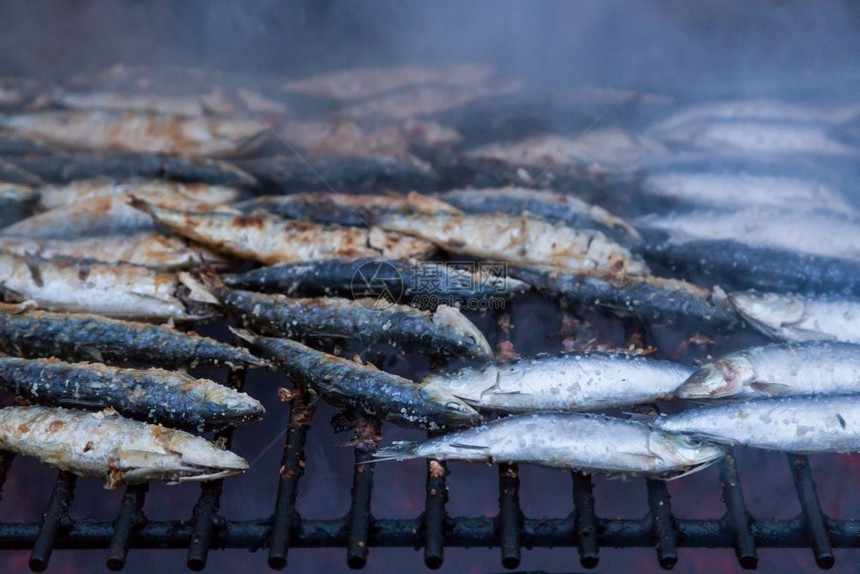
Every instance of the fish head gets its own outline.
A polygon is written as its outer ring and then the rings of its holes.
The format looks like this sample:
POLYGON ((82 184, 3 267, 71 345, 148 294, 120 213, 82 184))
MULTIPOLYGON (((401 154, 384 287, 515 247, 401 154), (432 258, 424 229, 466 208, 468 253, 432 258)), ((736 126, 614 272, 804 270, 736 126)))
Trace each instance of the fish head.
POLYGON ((755 380, 755 370, 751 362, 744 355, 730 355, 704 365, 693 373, 676 391, 676 396, 685 399, 713 399, 741 395, 755 380))
POLYGON ((441 305, 432 316, 432 320, 435 326, 443 332, 447 333, 452 339, 457 341, 462 353, 467 356, 477 358, 490 358, 494 355, 492 348, 480 329, 461 313, 458 308, 445 305, 441 305))
POLYGON ((440 392, 453 395, 471 405, 479 405, 484 394, 492 390, 497 385, 498 368, 491 364, 486 366, 478 368, 467 367, 454 372, 445 372, 428 375, 422 381, 426 389, 436 389, 440 392))
POLYGON ((803 301, 792 297, 774 293, 761 293, 753 291, 732 293, 728 298, 730 302, 746 321, 759 330, 770 336, 775 336, 784 327, 798 322, 804 317, 805 307, 803 301))
POLYGON ((649 441, 649 451, 657 460, 657 468, 666 468, 666 477, 678 478, 677 471, 681 470, 684 475, 707 467, 721 459, 727 452, 727 447, 708 442, 690 435, 679 433, 672 433, 656 430, 651 433, 649 441))
POLYGON ((482 417, 475 409, 466 402, 440 386, 430 385, 424 385, 422 391, 425 401, 424 413, 429 421, 441 427, 468 427, 475 426, 481 423, 482 417))

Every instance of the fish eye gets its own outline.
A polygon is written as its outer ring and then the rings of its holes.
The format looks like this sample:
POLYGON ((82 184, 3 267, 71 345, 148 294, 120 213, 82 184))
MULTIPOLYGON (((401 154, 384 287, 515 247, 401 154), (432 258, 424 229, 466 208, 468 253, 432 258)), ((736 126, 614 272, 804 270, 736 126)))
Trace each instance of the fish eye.
POLYGON ((687 438, 686 436, 686 444, 691 447, 695 447, 694 448, 702 446, 703 443, 700 439, 688 436, 687 438))

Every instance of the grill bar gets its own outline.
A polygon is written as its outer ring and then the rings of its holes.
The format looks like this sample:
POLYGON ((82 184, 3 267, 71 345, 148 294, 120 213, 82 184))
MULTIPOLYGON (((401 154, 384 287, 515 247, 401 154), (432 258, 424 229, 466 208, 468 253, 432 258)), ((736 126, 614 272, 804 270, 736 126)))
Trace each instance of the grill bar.
POLYGON ((831 568, 835 562, 825 520, 825 516, 822 511, 817 497, 815 485, 812 478, 807 456, 789 454, 788 458, 790 467, 793 475, 799 501, 801 506, 803 522, 818 566, 822 568, 831 568))
POLYGON ((2 500, 2 490, 6 480, 12 461, 14 458, 14 454, 7 452, 0 452, 0 500, 2 500))
POLYGON ((272 529, 269 541, 269 551, 268 562, 271 568, 282 569, 287 565, 287 555, 291 540, 291 534, 297 513, 295 508, 298 492, 298 483, 304 471, 305 464, 304 447, 313 412, 304 393, 297 393, 291 397, 290 416, 281 464, 278 490, 272 522, 272 529))
POLYGON ((424 542, 424 559, 426 566, 434 570, 442 566, 444 556, 446 516, 445 505, 447 501, 446 473, 447 469, 443 461, 427 460, 427 469, 426 498, 424 517, 424 527, 425 531, 424 542))
POLYGON ((69 472, 61 471, 58 476, 47 509, 39 526, 33 545, 29 562, 30 569, 35 572, 43 572, 47 567, 60 529, 64 522, 68 522, 68 513, 73 497, 77 477, 69 472))
POLYGON ((126 563, 131 535, 135 527, 143 521, 142 510, 148 488, 147 484, 128 486, 121 500, 120 511, 114 523, 114 533, 108 548, 108 557, 105 563, 109 569, 115 571, 121 570, 126 563))
POLYGON ((366 563, 369 548, 370 528, 373 520, 370 507, 375 465, 366 463, 372 461, 373 443, 379 435, 380 425, 378 421, 367 418, 358 418, 356 425, 355 467, 353 481, 351 505, 348 518, 347 563, 350 568, 358 569, 363 567, 366 563))
POLYGON ((677 562, 678 557, 677 550, 677 534, 674 528, 670 505, 670 498, 666 481, 646 480, 648 502, 652 526, 657 547, 658 559, 661 566, 666 569, 671 569, 677 562))
POLYGON ((747 569, 756 569, 758 562, 754 537, 750 527, 750 516, 744 500, 739 476, 737 472, 736 463, 732 454, 728 454, 720 464, 719 468, 720 478, 723 488, 723 499, 727 509, 726 517, 728 526, 733 530, 735 536, 734 545, 736 555, 741 567, 747 569))
POLYGON ((593 483, 590 475, 572 472, 573 484, 574 515, 575 527, 575 538, 577 539, 581 565, 586 568, 595 568, 599 561, 599 552, 598 531, 593 490, 593 483))
MULTIPOLYGON (((199 571, 205 567, 212 538, 213 528, 223 522, 218 516, 223 485, 223 480, 216 480, 204 483, 201 487, 201 494, 194 509, 192 520, 193 528, 188 551, 187 564, 191 570, 199 571)), ((241 391, 244 385, 246 374, 245 369, 230 370, 226 385, 241 391)), ((216 434, 216 441, 222 442, 226 448, 230 447, 234 428, 230 427, 216 434)))
POLYGON ((519 480, 518 465, 512 464, 499 464, 500 503, 499 522, 500 542, 502 561, 503 566, 510 569, 515 568, 519 565, 521 557, 521 528, 520 524, 521 514, 519 503, 519 480))

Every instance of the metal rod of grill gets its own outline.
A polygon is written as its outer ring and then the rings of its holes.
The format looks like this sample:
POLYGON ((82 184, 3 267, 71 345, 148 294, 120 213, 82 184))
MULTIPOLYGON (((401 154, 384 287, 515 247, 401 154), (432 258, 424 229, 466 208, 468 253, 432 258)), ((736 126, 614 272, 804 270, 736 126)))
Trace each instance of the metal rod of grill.
POLYGON ((373 444, 379 435, 380 425, 379 421, 368 418, 358 418, 356 425, 355 465, 352 492, 352 497, 348 520, 347 563, 350 568, 362 568, 366 563, 369 547, 369 535, 372 521, 373 521, 370 508, 375 465, 366 463, 373 460, 372 454, 373 444))
POLYGON ((746 506, 733 454, 728 454, 719 465, 719 474, 722 485, 723 500, 727 509, 726 519, 727 525, 734 531, 735 539, 734 544, 736 556, 741 567, 747 569, 756 569, 758 562, 754 537, 750 527, 751 517, 746 506))
POLYGON ((424 541, 424 561, 428 568, 436 569, 442 566, 444 556, 446 517, 445 507, 447 500, 447 490, 446 479, 447 467, 443 461, 427 460, 426 499, 424 517, 424 528, 425 532, 424 541))
POLYGON ((572 472, 573 490, 575 533, 578 544, 581 565, 586 568, 595 568, 599 561, 599 544, 592 479, 590 475, 572 472))
POLYGON ((650 480, 646 482, 652 527, 657 549, 659 564, 666 569, 671 569, 677 562, 678 557, 677 548, 677 534, 675 530, 671 513, 670 500, 667 485, 664 481, 650 480))
POLYGON ((282 569, 287 565, 287 555, 291 540, 291 535, 297 513, 295 508, 298 492, 298 482, 304 472, 305 464, 304 447, 314 410, 304 393, 296 392, 290 398, 290 412, 286 438, 279 473, 279 483, 269 542, 269 551, 268 562, 271 568, 282 569))
POLYGON ((806 532, 814 554, 817 565, 822 568, 831 568, 835 562, 824 516, 819 503, 807 456, 790 454, 788 458, 802 512, 802 517, 806 532))
POLYGON ((14 454, 6 452, 0 452, 0 500, 2 500, 2 490, 6 480, 12 461, 14 458, 14 454))
POLYGON ((518 567, 521 557, 521 513, 519 503, 519 477, 518 466, 514 464, 499 464, 499 486, 500 492, 499 532, 502 564, 506 568, 512 569, 518 567))
MULTIPOLYGON (((201 484, 201 494, 193 512, 192 521, 193 525, 187 560, 187 564, 190 569, 197 571, 201 570, 205 567, 212 540, 213 528, 222 522, 218 517, 223 486, 223 480, 216 480, 201 484)), ((227 385, 241 391, 244 385, 246 374, 246 369, 230 370, 227 381, 227 385)), ((216 434, 216 440, 223 442, 225 447, 229 448, 233 434, 234 428, 230 427, 216 434)))
POLYGON ((60 529, 64 522, 68 522, 68 512, 73 498, 77 476, 62 470, 59 474, 51 495, 49 503, 39 527, 33 545, 29 562, 30 569, 35 572, 43 572, 47 567, 60 529))
POLYGON ((121 570, 126 563, 129 546, 130 538, 135 528, 143 522, 142 510, 148 488, 147 484, 132 485, 127 488, 121 500, 120 511, 114 522, 114 532, 108 550, 106 564, 109 569, 115 571, 121 570))

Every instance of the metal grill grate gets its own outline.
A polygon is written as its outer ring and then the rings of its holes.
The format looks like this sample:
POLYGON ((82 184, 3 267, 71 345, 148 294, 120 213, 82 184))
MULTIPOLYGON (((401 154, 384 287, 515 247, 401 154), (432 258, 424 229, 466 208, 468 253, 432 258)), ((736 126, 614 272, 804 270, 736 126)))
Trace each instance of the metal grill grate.
MULTIPOLYGON (((640 519, 602 519, 596 514, 591 477, 572 472, 572 509, 568 517, 552 519, 528 518, 520 511, 518 491, 519 481, 516 465, 499 465, 499 513, 494 517, 450 517, 446 512, 445 464, 428 461, 425 512, 413 519, 375 518, 370 512, 374 465, 356 464, 350 512, 341 519, 321 520, 298 516, 295 505, 304 465, 303 449, 310 422, 309 412, 304 404, 293 405, 286 437, 278 491, 273 516, 237 522, 218 514, 221 482, 204 484, 191 520, 142 521, 140 512, 148 487, 132 485, 126 489, 115 521, 70 520, 68 513, 76 481, 74 476, 60 471, 41 523, 0 525, 0 549, 31 549, 30 566, 35 572, 46 569, 54 548, 107 548, 107 566, 114 571, 123 568, 130 548, 188 548, 187 567, 196 570, 204 569, 209 548, 268 548, 268 564, 277 570, 286 567, 289 547, 345 547, 347 564, 355 569, 364 566, 371 547, 411 547, 424 549, 424 563, 431 569, 442 565, 445 547, 499 547, 503 566, 517 568, 522 548, 545 547, 577 548, 581 564, 588 569, 597 566, 601 547, 656 547, 659 564, 669 569, 677 563, 679 547, 734 548, 740 566, 748 569, 757 567, 757 548, 811 548, 819 568, 830 568, 834 563, 833 548, 856 547, 860 534, 860 520, 832 520, 821 511, 806 456, 788 455, 787 460, 794 478, 802 513, 791 520, 754 519, 747 510, 732 455, 720 463, 719 473, 726 512, 719 520, 692 520, 673 517, 666 483, 646 480, 649 513, 640 519)), ((367 460, 367 451, 359 446, 354 454, 357 463, 367 460)), ((2 468, 8 469, 8 454, 2 468)))

